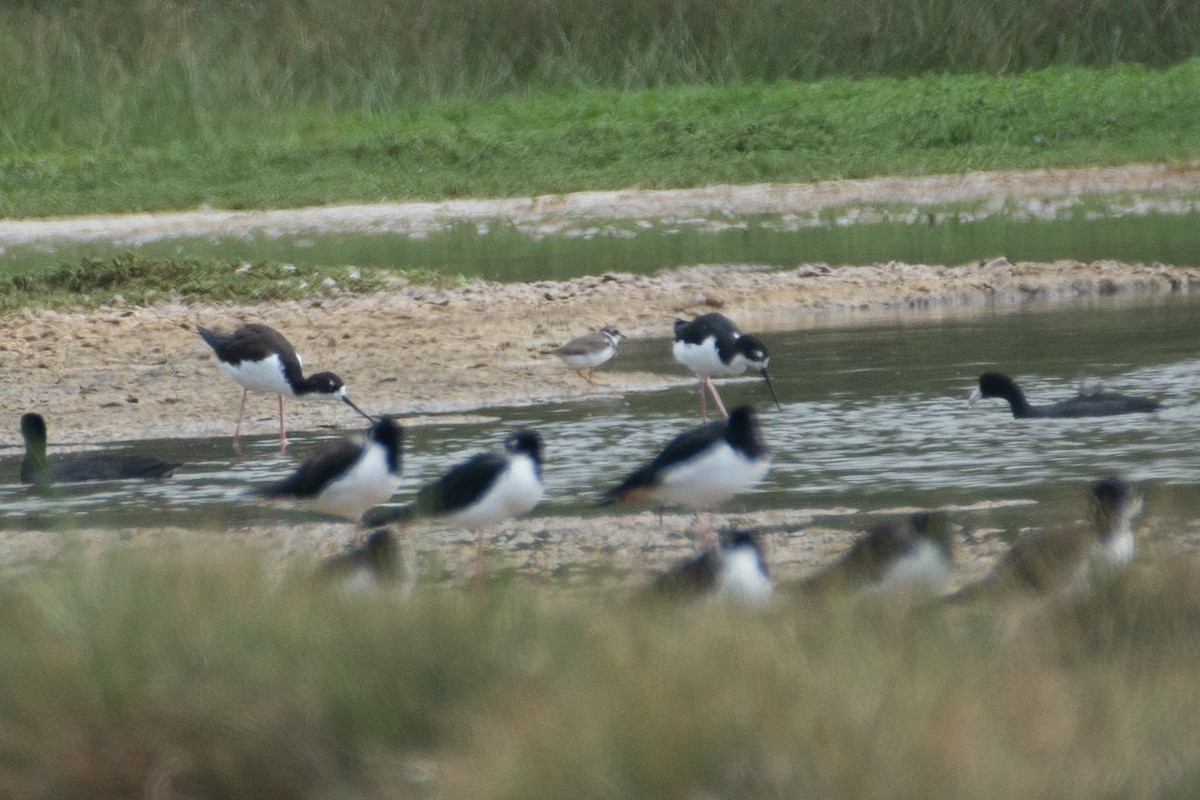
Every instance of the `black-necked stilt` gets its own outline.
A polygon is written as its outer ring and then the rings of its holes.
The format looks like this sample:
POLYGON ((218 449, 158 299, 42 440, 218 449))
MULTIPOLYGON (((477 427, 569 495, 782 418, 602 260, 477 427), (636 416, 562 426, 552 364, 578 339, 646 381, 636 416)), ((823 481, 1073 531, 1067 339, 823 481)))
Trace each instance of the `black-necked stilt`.
POLYGON ((740 602, 750 605, 761 605, 769 599, 772 593, 772 584, 761 547, 754 532, 738 530, 721 532, 717 545, 708 548, 698 555, 684 560, 655 579, 649 588, 650 594, 670 598, 706 595, 740 602))
POLYGON ((626 337, 614 326, 607 326, 575 338, 557 348, 548 351, 544 354, 556 355, 588 382, 589 386, 595 386, 592 375, 594 368, 612 359, 616 353, 618 344, 626 337))
POLYGON ((1131 522, 1142 510, 1142 500, 1124 480, 1111 476, 1091 485, 1092 520, 1090 525, 1042 529, 1023 534, 1000 559, 988 575, 947 598, 950 602, 1023 593, 1047 594, 1078 591, 1087 587, 1095 577, 1123 568, 1133 557, 1136 544, 1131 522))
POLYGON ((844 591, 872 595, 903 593, 931 595, 940 591, 948 580, 954 564, 954 531, 942 512, 917 512, 901 520, 877 525, 867 530, 838 561, 803 581, 799 588, 811 592, 844 591))
POLYGON ((376 509, 364 517, 364 525, 372 527, 393 522, 408 522, 423 518, 433 518, 476 532, 475 579, 481 580, 483 572, 483 529, 532 510, 543 497, 544 487, 541 473, 542 439, 535 430, 523 430, 506 437, 503 452, 490 451, 479 453, 452 468, 435 481, 422 488, 411 503, 399 508, 376 509))
POLYGON ((363 544, 350 550, 327 559, 317 569, 316 578, 319 583, 344 589, 349 591, 364 590, 372 586, 386 586, 399 584, 404 575, 403 558, 397 536, 387 527, 370 532, 363 544))
POLYGON ((1111 392, 1098 391, 1080 392, 1077 396, 1055 403, 1043 405, 1031 405, 1016 382, 1007 375, 988 371, 979 377, 978 385, 969 397, 968 403, 971 407, 981 398, 1001 397, 1009 403, 1014 418, 1071 418, 1154 412, 1163 409, 1162 404, 1150 398, 1133 397, 1111 392))
POLYGON ((675 319, 673 353, 676 361, 690 369, 700 379, 699 392, 702 418, 707 419, 705 388, 710 392, 722 415, 726 415, 726 410, 711 378, 741 375, 750 365, 759 371, 767 385, 775 405, 780 407, 768 374, 769 355, 762 341, 751 335, 743 335, 731 320, 719 313, 710 313, 699 316, 689 322, 679 319, 675 319))
POLYGON ((282 334, 267 325, 254 323, 240 326, 231 334, 219 334, 198 325, 196 330, 215 353, 221 368, 243 386, 244 390, 234 434, 234 449, 240 451, 240 427, 243 417, 247 394, 251 391, 278 395, 278 401, 281 450, 287 446, 284 418, 284 396, 304 399, 311 398, 321 399, 328 398, 341 400, 370 421, 374 420, 351 401, 341 378, 331 372, 322 372, 306 377, 302 374, 301 359, 292 345, 282 334))
POLYGON ((316 511, 358 521, 368 509, 387 501, 398 488, 401 478, 403 429, 392 417, 384 415, 370 427, 363 445, 341 439, 322 448, 285 479, 256 491, 262 496, 270 498, 293 498, 306 501, 316 511))
POLYGON ((644 499, 655 500, 665 505, 680 505, 695 509, 711 509, 760 482, 769 468, 770 456, 768 448, 762 438, 755 413, 750 406, 734 408, 725 419, 712 421, 680 433, 651 461, 631 473, 617 486, 604 494, 607 501, 633 502, 644 499))
POLYGON ((129 454, 108 454, 102 453, 57 457, 52 463, 47 457, 47 428, 44 418, 39 414, 31 412, 21 416, 21 431, 26 447, 20 470, 20 482, 36 484, 107 481, 129 479, 158 479, 169 477, 180 464, 167 462, 153 457, 129 454))

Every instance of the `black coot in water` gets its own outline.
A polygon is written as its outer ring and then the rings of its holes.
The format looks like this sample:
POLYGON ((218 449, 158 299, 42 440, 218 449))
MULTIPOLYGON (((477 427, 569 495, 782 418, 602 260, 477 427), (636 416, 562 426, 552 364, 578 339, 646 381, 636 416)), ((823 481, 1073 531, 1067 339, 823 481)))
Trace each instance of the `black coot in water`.
POLYGON ((47 455, 47 428, 44 418, 39 414, 30 412, 21 417, 21 430, 25 445, 25 454, 20 471, 20 482, 38 484, 107 481, 129 479, 158 479, 168 477, 179 465, 148 456, 128 454, 87 454, 57 457, 51 462, 47 455))
POLYGON ((1055 403, 1043 405, 1031 405, 1020 388, 1012 378, 1000 373, 988 372, 980 375, 978 386, 969 398, 969 405, 974 405, 980 398, 1001 397, 1009 402, 1014 418, 1070 418, 1154 412, 1164 408, 1159 402, 1150 398, 1134 397, 1111 392, 1097 391, 1082 391, 1074 397, 1055 403))

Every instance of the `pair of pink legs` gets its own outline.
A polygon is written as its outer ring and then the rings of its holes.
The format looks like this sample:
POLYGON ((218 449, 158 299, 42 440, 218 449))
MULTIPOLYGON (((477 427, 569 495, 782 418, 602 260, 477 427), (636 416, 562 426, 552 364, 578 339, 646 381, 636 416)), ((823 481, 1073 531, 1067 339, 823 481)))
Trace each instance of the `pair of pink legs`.
POLYGON ((723 418, 728 416, 727 412, 724 405, 710 376, 703 376, 700 378, 699 389, 700 411, 702 420, 707 420, 707 407, 705 389, 707 387, 723 418))
MULTIPOLYGON (((243 418, 248 390, 244 390, 233 437, 233 447, 236 454, 241 455, 242 451, 240 444, 240 428, 243 418)), ((288 442, 285 431, 284 414, 284 403, 282 395, 278 395, 279 432, 280 436, 280 450, 282 451, 286 449, 288 442)))

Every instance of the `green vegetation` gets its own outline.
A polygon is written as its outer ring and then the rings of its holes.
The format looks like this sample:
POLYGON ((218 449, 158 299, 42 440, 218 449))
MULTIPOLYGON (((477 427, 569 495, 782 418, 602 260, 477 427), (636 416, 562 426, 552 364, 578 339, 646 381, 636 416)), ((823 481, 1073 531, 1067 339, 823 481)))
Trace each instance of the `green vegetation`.
POLYGON ((223 120, 300 108, 355 114, 388 112, 408 104, 451 98, 475 100, 510 94, 594 88, 634 89, 701 84, 728 85, 837 77, 904 76, 933 72, 1012 74, 1054 66, 1109 67, 1119 62, 1166 66, 1200 55, 1200 6, 1176 0, 1085 0, 1048 4, 1040 0, 1001 0, 966 4, 952 0, 857 0, 850 2, 751 0, 618 0, 608 3, 580 3, 569 0, 255 0, 23 0, 0 5, 0 106, 6 137, 21 145, 158 144, 223 132, 223 120))
POLYGON ((637 797, 1027 798, 1181 797, 1191 793, 1200 770, 1200 687, 1194 677, 1200 650, 1200 574, 1187 561, 1151 564, 1091 599, 1022 608, 932 609, 909 617, 871 606, 805 607, 786 597, 761 615, 710 606, 637 606, 624 597, 587 597, 502 582, 479 594, 420 587, 410 599, 317 592, 305 579, 268 587, 254 558, 175 550, 165 559, 129 554, 74 561, 8 578, 0 602, 0 675, 7 689, 0 702, 0 789, 7 798, 102 796, 350 798, 435 796, 492 798, 637 797))
POLYGON ((1162 0, 1086 0, 1052 7, 1030 0, 965 5, 944 0, 779 3, 633 0, 610 4, 351 0, 347 3, 263 1, 236 4, 149 0, 31 2, 0 6, 0 216, 198 207, 268 207, 344 201, 477 195, 522 195, 629 186, 659 187, 1034 166, 1194 159, 1200 151, 1200 113, 1193 88, 1200 82, 1200 50, 1200 5, 1162 0))
POLYGON ((1195 158, 1200 151, 1200 104, 1195 102, 1195 87, 1200 84, 1200 59, 1160 71, 1126 66, 1100 71, 1064 67, 1002 79, 976 75, 745 86, 729 88, 689 87, 626 93, 608 89, 513 97, 478 104, 445 101, 366 116, 283 111, 261 119, 227 120, 222 135, 131 148, 120 142, 85 148, 57 147, 30 153, 0 153, 0 214, 18 215, 190 207, 292 206, 336 201, 534 194, 631 186, 656 187, 949 172, 971 169, 1120 163, 1195 158))
POLYGON ((383 287, 384 280, 379 272, 343 266, 324 268, 274 263, 227 263, 189 260, 153 260, 126 252, 109 259, 83 259, 77 264, 63 264, 42 274, 24 274, 0 278, 0 313, 22 308, 89 306, 115 301, 145 305, 153 302, 186 297, 192 301, 229 301, 254 302, 373 291, 383 287))

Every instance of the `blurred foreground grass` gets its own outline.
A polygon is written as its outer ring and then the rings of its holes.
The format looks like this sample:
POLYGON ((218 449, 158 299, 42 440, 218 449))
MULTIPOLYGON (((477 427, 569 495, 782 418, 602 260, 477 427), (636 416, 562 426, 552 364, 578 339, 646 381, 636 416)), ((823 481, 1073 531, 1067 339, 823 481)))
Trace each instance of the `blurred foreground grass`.
POLYGON ((406 600, 383 594, 349 596, 317 590, 303 577, 267 582, 261 562, 251 554, 164 550, 83 558, 70 557, 8 577, 0 601, 0 795, 7 797, 355 798, 436 797, 524 798, 769 797, 1137 798, 1194 796, 1200 773, 1200 687, 1200 566, 1182 559, 1143 565, 1093 599, 1011 608, 937 609, 906 616, 892 609, 835 603, 819 610, 783 596, 761 614, 705 605, 644 607, 624 595, 550 589, 509 579, 478 593, 421 586, 406 600))

